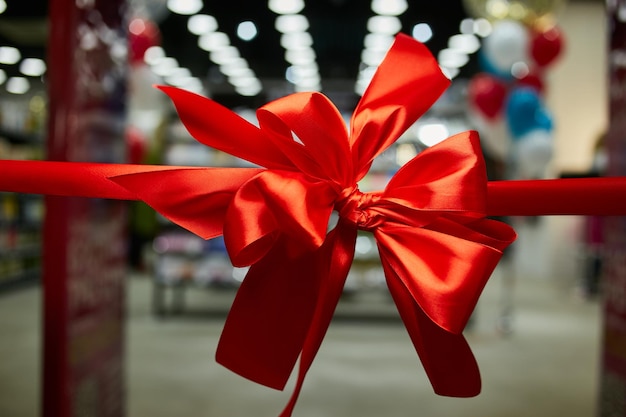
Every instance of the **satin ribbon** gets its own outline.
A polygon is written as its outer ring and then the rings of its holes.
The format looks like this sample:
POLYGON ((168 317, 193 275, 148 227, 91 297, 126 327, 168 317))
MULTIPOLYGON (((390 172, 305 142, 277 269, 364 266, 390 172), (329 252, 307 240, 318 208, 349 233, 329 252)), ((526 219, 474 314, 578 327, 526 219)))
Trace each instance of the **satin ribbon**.
MULTIPOLYGON (((0 189, 7 191, 136 200, 143 200, 172 221, 207 239, 223 234, 233 266, 251 266, 231 307, 217 350, 217 361, 238 374, 270 387, 282 390, 300 357, 295 390, 281 417, 291 415, 306 374, 321 344, 340 296, 353 258, 357 230, 371 231, 376 241, 388 287, 434 389, 438 394, 461 397, 478 395, 480 388, 479 369, 462 332, 481 292, 506 247, 515 239, 515 233, 508 225, 486 218, 491 214, 508 214, 519 203, 528 204, 536 190, 532 184, 509 188, 509 183, 488 183, 476 132, 464 132, 424 151, 399 170, 382 192, 362 193, 356 184, 366 175, 374 158, 388 147, 431 106, 450 83, 426 47, 404 35, 399 35, 355 110, 347 132, 341 113, 320 93, 297 93, 272 102, 257 110, 259 128, 211 100, 173 87, 159 87, 172 99, 186 128, 200 142, 257 164, 260 168, 202 168, 65 162, 0 161, 0 189), (329 218, 334 210, 340 214, 338 224, 328 233, 329 218)), ((572 209, 556 202, 550 210, 572 209)))

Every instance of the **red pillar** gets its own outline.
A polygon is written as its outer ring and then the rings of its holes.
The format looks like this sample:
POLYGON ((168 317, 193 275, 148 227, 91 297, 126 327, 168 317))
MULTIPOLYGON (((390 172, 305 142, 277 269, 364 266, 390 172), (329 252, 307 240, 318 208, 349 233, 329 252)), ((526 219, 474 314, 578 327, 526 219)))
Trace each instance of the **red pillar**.
MULTIPOLYGON (((43 265, 44 307, 43 311, 44 345, 42 416, 47 417, 86 416, 117 417, 125 415, 124 356, 124 291, 126 243, 126 215, 124 202, 95 199, 46 197, 46 215, 44 225, 43 265)), ((48 159, 64 161, 125 162, 124 140, 126 80, 126 32, 124 0, 50 0, 49 7, 48 75, 49 117, 46 144, 48 159)))

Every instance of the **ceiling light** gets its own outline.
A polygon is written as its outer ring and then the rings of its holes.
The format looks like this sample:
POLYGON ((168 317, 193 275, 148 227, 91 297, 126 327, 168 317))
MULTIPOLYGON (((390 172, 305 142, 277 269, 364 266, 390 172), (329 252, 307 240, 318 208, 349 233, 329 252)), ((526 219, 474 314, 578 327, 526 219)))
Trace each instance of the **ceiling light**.
POLYGON ((240 54, 237 48, 232 46, 221 48, 215 50, 210 53, 210 59, 218 65, 222 65, 235 59, 241 58, 240 54))
POLYGON ((41 59, 37 58, 25 58, 20 64, 19 70, 23 74, 29 76, 37 77, 42 75, 46 70, 46 66, 45 62, 41 59))
POLYGON ((192 15, 197 13, 202 9, 203 5, 202 0, 167 0, 167 7, 171 12, 183 15, 192 15))
POLYGON ((363 64, 370 66, 379 66, 386 54, 386 51, 382 50, 377 50, 366 48, 362 50, 361 59, 363 64))
POLYGON ((226 34, 222 32, 210 32, 212 33, 205 34, 199 37, 198 42, 198 46, 202 49, 209 52, 221 48, 225 47, 230 45, 230 40, 226 34))
POLYGON ((25 94, 30 88, 30 84, 26 78, 22 77, 12 77, 7 80, 6 85, 6 90, 11 93, 16 94, 25 94))
POLYGON ((5 64, 11 65, 17 63, 21 58, 20 51, 16 48, 8 46, 2 46, 0 49, 0 63, 5 64))
POLYGON ((460 33, 465 34, 474 34, 474 20, 471 18, 466 18, 461 21, 461 22, 459 26, 460 33))
POLYGON ((4 13, 5 12, 7 8, 7 4, 5 0, 0 0, 0 13, 4 13))
POLYGON ((249 71, 251 71, 246 60, 240 57, 231 60, 220 65, 220 71, 224 74, 228 76, 247 75, 249 71))
POLYGON ((425 124, 419 127, 417 132, 417 136, 419 140, 423 143, 428 146, 432 146, 442 141, 448 137, 449 133, 448 128, 444 124, 438 123, 433 123, 431 124, 425 124))
POLYGON ((438 52, 438 60, 439 64, 445 67, 452 68, 460 68, 465 65, 469 61, 469 57, 464 53, 458 50, 446 48, 438 52))
POLYGON ((402 28, 402 24, 400 20, 395 16, 387 16, 377 15, 369 18, 367 24, 367 28, 369 32, 383 33, 383 34, 394 35, 398 33, 402 28))
POLYGON ((245 21, 240 23, 237 27, 237 36, 241 39, 245 41, 249 41, 253 39, 257 36, 258 32, 256 25, 251 21, 245 21))
POLYGON ((217 30, 218 26, 217 20, 213 16, 204 14, 196 14, 188 18, 187 27, 190 33, 200 36, 217 30))
POLYGON ((414 26, 412 32, 412 36, 417 40, 423 43, 428 42, 432 38, 433 34, 431 27, 426 23, 419 23, 414 26))
POLYGON ((478 36, 482 37, 486 37, 490 35, 492 31, 492 26, 490 22, 486 19, 480 18, 482 19, 476 19, 474 22, 474 33, 478 36))
POLYGON ((311 48, 304 48, 300 49, 287 49, 285 52, 285 60, 291 64, 296 65, 302 65, 311 63, 315 62, 316 58, 315 51, 311 48))
POLYGON ((238 93, 244 96, 254 96, 258 94, 262 91, 262 86, 259 80, 258 79, 254 79, 257 81, 255 81, 243 86, 236 86, 235 89, 238 93))
POLYGON ((144 54, 144 60, 148 65, 152 65, 156 64, 159 60, 165 57, 165 53, 162 47, 158 46, 152 46, 147 49, 144 54))
POLYGON ((448 45, 451 49, 455 49, 463 52, 468 54, 472 54, 476 52, 480 49, 480 42, 477 37, 472 34, 457 34, 459 35, 454 35, 449 38, 448 45))
POLYGON ((390 35, 377 33, 370 33, 365 36, 364 42, 365 48, 374 50, 383 51, 388 51, 394 41, 394 37, 390 35))
POLYGON ((179 67, 178 62, 175 58, 169 57, 165 57, 158 60, 155 65, 152 66, 152 71, 156 74, 164 77, 170 75, 175 69, 179 67))
POLYGON ((308 48, 313 44, 313 40, 311 35, 307 32, 295 32, 291 33, 286 33, 281 36, 280 44, 283 48, 288 49, 295 49, 308 48))
POLYGON ((277 14, 296 14, 302 11, 305 5, 303 0, 269 0, 268 4, 268 8, 273 12, 277 14))
POLYGON ((371 6, 371 10, 375 13, 380 15, 395 16, 400 15, 406 11, 408 7, 408 4, 406 0, 372 0, 371 6))
POLYGON ((276 17, 275 24, 275 28, 278 32, 282 33, 297 32, 301 32, 305 31, 309 29, 309 22, 307 18, 303 15, 297 14, 291 14, 289 15, 281 15, 276 17))

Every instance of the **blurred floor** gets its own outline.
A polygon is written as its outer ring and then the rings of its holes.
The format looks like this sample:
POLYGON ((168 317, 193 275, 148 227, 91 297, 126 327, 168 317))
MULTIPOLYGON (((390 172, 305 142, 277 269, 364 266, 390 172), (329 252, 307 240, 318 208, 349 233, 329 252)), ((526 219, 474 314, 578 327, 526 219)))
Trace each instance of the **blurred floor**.
MULTIPOLYGON (((370 300, 374 305, 365 310, 343 301, 306 381, 293 417, 346 416, 479 416, 483 417, 548 416, 588 417, 594 415, 596 405, 601 324, 601 307, 598 301, 585 301, 574 295, 581 265, 574 237, 576 222, 575 218, 552 218, 536 227, 517 225, 520 236, 511 259, 498 267, 481 298, 467 337, 480 365, 483 379, 483 391, 478 397, 469 399, 444 398, 434 395, 404 329, 396 317, 393 305, 380 294, 370 300), (512 333, 504 334, 497 329, 506 282, 513 284, 512 333), (354 320, 374 308, 386 320, 354 320)), ((187 306, 190 314, 157 318, 150 311, 151 284, 148 276, 132 276, 128 288, 128 415, 132 417, 211 416, 230 417, 277 416, 288 398, 293 380, 285 392, 277 392, 242 379, 216 364, 214 356, 224 315, 206 314, 207 307, 230 302, 230 293, 215 294, 197 290, 188 292, 187 306)), ((37 416, 39 408, 40 336, 40 288, 30 288, 0 295, 0 416, 15 417, 37 416)))

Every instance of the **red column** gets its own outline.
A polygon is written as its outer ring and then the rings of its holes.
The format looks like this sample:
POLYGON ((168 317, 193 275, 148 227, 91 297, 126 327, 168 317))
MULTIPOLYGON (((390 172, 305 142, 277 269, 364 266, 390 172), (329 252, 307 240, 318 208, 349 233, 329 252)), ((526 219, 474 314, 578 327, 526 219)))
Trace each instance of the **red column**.
MULTIPOLYGON (((126 215, 124 202, 97 199, 46 197, 46 216, 44 224, 43 266, 44 304, 44 347, 42 416, 49 417, 82 416, 116 417, 124 415, 124 286, 126 259, 126 215)), ((47 82, 50 108, 46 144, 48 159, 66 161, 125 162, 124 140, 126 79, 126 32, 124 0, 50 0, 49 5, 50 31, 48 47, 48 69, 47 82)))

